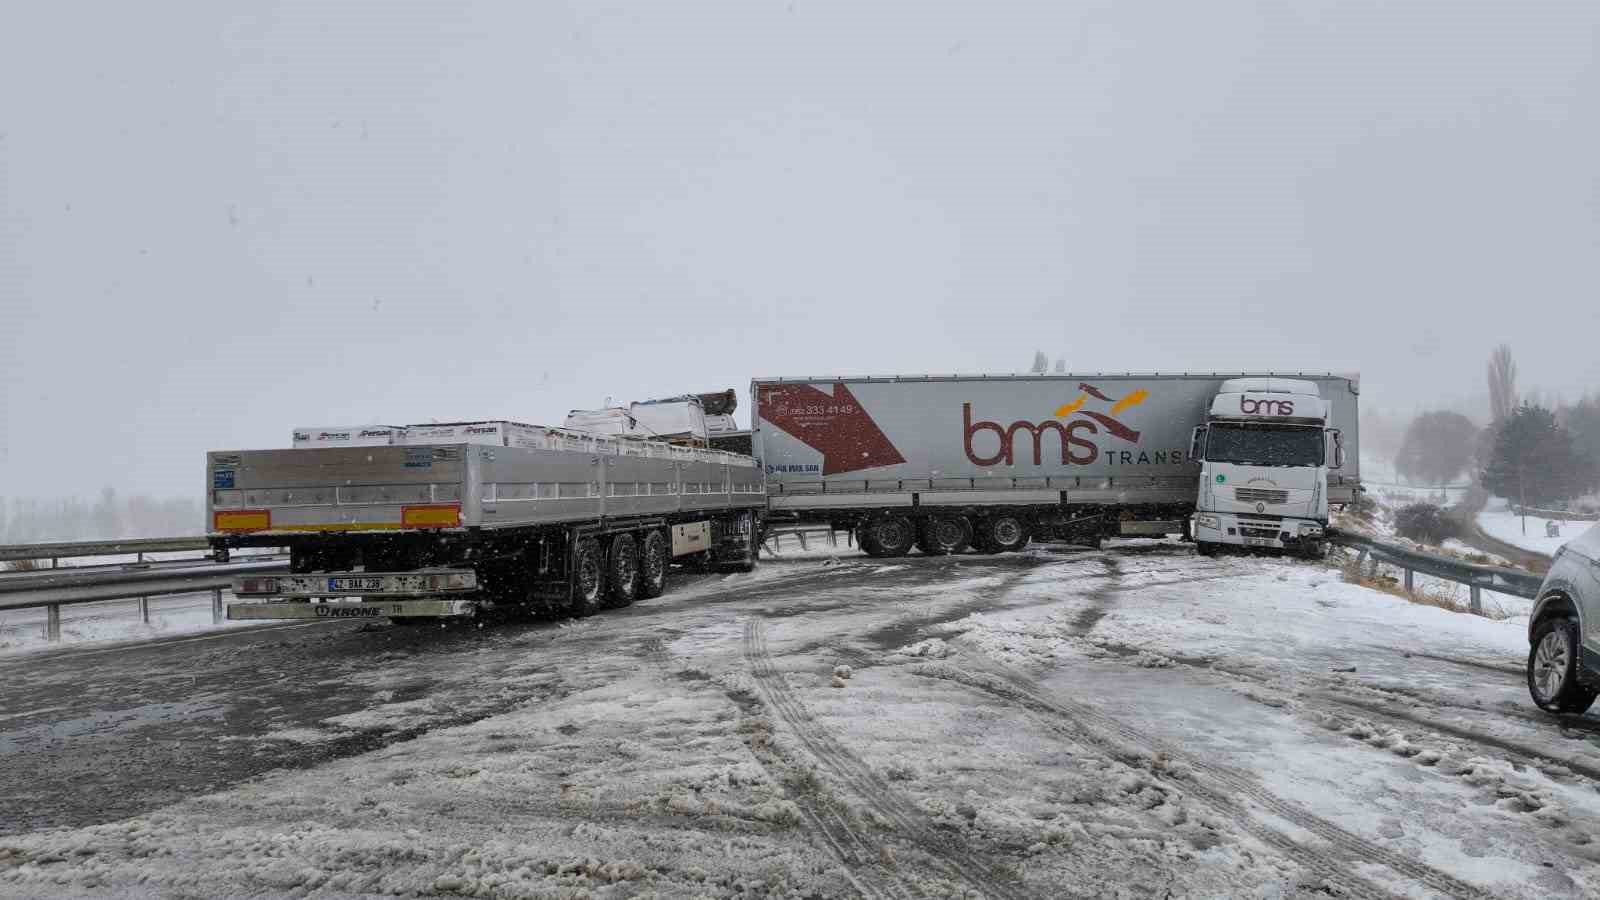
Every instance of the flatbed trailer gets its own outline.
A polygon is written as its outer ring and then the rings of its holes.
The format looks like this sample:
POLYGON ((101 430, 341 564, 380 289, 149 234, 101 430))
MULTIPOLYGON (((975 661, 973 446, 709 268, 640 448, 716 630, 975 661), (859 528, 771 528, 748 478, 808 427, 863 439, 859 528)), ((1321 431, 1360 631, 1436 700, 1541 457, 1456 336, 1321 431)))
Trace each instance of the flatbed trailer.
POLYGON ((517 447, 464 443, 224 451, 207 454, 209 540, 221 557, 241 546, 288 546, 291 554, 290 575, 239 579, 229 619, 386 617, 400 621, 459 616, 585 615, 664 592, 672 560, 747 571, 756 564, 765 508, 764 481, 752 458, 712 450, 551 430, 536 435, 524 428, 517 447))

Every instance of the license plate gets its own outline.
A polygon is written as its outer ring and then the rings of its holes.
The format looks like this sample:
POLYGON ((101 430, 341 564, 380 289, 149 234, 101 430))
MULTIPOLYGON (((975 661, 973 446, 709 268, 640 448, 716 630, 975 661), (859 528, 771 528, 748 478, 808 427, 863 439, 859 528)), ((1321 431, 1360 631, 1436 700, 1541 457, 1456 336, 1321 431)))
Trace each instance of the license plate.
POLYGON ((1244 544, 1249 546, 1272 547, 1275 543, 1273 539, 1257 538, 1244 538, 1244 544))
POLYGON ((382 590, 382 579, 378 577, 341 577, 341 578, 328 578, 328 591, 333 592, 365 592, 382 590))

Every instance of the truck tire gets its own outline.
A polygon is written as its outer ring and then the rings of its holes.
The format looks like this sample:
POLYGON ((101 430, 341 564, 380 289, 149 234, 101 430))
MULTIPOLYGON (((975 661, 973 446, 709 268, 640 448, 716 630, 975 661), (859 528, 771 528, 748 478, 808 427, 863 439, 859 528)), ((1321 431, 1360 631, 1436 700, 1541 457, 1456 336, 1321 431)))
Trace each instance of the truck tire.
POLYGON ((883 558, 905 556, 914 544, 916 533, 910 520, 902 516, 886 516, 868 522, 862 525, 860 543, 864 551, 875 557, 883 558))
POLYGON ((918 546, 927 555, 942 555, 960 553, 970 545, 972 537, 971 526, 965 517, 957 515, 935 515, 927 518, 921 524, 918 546))
POLYGON ((606 593, 609 607, 622 608, 631 605, 638 594, 640 581, 640 562, 637 542, 632 534, 619 534, 611 539, 607 561, 606 593))
POLYGON ((605 568, 603 554, 597 541, 591 538, 580 540, 574 552, 571 601, 568 612, 573 616, 580 618, 592 615, 602 608, 602 595, 605 578, 605 568))
POLYGON ((980 548, 987 553, 1010 552, 1020 550, 1029 543, 1031 530, 1026 518, 1006 512, 981 519, 976 532, 980 548))
POLYGON ((1534 632, 1527 663, 1527 681, 1532 699, 1541 709, 1558 714, 1582 714, 1595 702, 1597 691, 1580 683, 1581 667, 1579 656, 1580 641, 1577 621, 1568 618, 1553 617, 1542 620, 1534 632))
POLYGON ((1215 542, 1197 540, 1195 543, 1195 548, 1198 555, 1208 557, 1212 557, 1218 555, 1221 546, 1215 542))
POLYGON ((659 530, 652 530, 645 534, 640 557, 640 576, 639 599, 647 599, 661 596, 666 590, 668 573, 670 566, 670 542, 666 532, 659 530))

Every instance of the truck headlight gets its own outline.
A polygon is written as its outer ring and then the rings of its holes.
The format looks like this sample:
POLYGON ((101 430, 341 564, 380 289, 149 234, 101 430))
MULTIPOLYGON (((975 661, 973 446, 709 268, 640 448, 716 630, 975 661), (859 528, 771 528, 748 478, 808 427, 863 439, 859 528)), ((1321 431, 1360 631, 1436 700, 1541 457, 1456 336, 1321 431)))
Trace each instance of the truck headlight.
POLYGON ((1314 523, 1301 523, 1298 528, 1300 536, 1314 536, 1322 534, 1323 530, 1321 525, 1314 523))
POLYGON ((1220 523, 1218 517, 1214 515, 1197 515, 1196 522, 1197 527, 1215 530, 1220 530, 1220 523))

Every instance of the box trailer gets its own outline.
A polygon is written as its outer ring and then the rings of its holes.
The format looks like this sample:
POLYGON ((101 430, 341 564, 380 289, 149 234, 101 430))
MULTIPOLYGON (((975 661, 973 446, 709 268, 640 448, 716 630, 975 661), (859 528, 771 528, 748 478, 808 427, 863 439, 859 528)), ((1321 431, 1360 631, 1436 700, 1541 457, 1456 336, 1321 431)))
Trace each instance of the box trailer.
POLYGON ((1361 487, 1357 462, 1359 380, 1355 375, 1291 373, 1092 374, 756 378, 753 383, 752 448, 765 473, 770 518, 819 521, 857 530, 864 549, 878 555, 896 555, 916 544, 926 552, 952 552, 970 545, 988 551, 1015 549, 1034 536, 1096 540, 1105 535, 1187 532, 1201 494, 1195 429, 1207 424, 1214 403, 1230 378, 1292 378, 1325 400, 1323 427, 1339 431, 1345 468, 1317 465, 1327 503, 1349 503, 1361 487))

